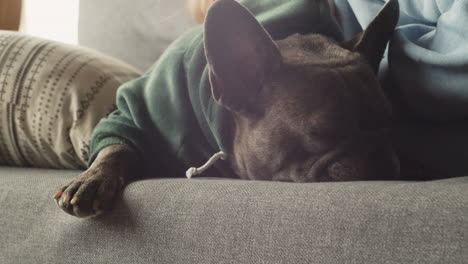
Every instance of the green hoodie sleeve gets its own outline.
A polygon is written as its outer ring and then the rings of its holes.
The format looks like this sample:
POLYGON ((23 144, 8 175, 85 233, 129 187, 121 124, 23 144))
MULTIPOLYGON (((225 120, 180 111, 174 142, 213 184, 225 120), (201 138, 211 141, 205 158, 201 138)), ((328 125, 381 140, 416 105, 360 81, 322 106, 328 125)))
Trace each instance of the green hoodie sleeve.
MULTIPOLYGON (((141 77, 124 84, 118 90, 116 104, 118 108, 107 117, 101 120, 95 128, 91 138, 90 149, 91 153, 88 166, 92 164, 100 150, 110 145, 117 144, 126 144, 139 156, 151 164, 162 162, 160 153, 172 153, 166 149, 169 145, 160 138, 158 126, 162 126, 170 130, 173 124, 183 117, 178 116, 179 113, 186 112, 190 107, 190 103, 185 103, 188 99, 185 93, 186 81, 184 69, 184 55, 194 36, 201 34, 201 30, 197 28, 183 36, 169 46, 165 52, 151 69, 141 77), (156 152, 156 157, 152 156, 156 152)), ((176 132, 173 136, 174 141, 180 140, 176 132)))

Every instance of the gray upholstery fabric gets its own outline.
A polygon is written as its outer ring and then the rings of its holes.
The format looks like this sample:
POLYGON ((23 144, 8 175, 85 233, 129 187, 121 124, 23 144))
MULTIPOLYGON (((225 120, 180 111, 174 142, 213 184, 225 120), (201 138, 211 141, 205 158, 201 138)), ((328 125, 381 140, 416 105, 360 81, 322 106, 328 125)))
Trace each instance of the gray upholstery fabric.
POLYGON ((17 263, 426 263, 466 263, 468 256, 468 177, 428 182, 382 182, 314 183, 304 184, 216 179, 150 179, 132 183, 125 189, 112 213, 103 217, 91 219, 80 219, 69 216, 56 207, 52 197, 55 189, 70 180, 79 171, 0 168, 0 264, 17 263))
POLYGON ((90 47, 125 61, 142 70, 148 69, 155 61, 167 46, 179 35, 193 25, 186 5, 187 0, 154 1, 150 0, 98 0, 80 0, 79 29, 79 45, 90 47))

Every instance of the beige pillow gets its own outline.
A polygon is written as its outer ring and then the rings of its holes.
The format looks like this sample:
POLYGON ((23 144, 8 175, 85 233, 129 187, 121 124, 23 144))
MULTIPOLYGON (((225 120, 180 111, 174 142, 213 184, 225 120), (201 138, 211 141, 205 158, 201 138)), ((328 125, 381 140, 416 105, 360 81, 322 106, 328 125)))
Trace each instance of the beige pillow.
POLYGON ((8 31, 0 31, 0 165, 79 169, 86 166, 89 153, 89 142, 92 131, 97 122, 115 109, 115 96, 117 88, 123 83, 139 76, 138 70, 122 62, 85 48, 55 42, 8 31))

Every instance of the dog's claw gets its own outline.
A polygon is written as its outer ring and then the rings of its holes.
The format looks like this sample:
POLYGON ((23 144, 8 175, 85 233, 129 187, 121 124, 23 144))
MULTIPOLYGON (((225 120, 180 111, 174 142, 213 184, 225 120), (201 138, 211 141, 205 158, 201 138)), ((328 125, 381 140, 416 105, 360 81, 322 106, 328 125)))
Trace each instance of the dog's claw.
POLYGON ((70 195, 66 195, 63 200, 64 203, 67 204, 70 202, 71 196, 70 195))
POLYGON ((63 192, 61 191, 60 191, 56 193, 54 197, 54 201, 55 199, 56 201, 62 196, 63 192))
POLYGON ((70 202, 71 205, 75 205, 79 202, 79 198, 78 197, 74 197, 70 202))
POLYGON ((63 200, 62 199, 58 199, 57 201, 56 199, 56 204, 57 204, 59 208, 63 208, 63 200))

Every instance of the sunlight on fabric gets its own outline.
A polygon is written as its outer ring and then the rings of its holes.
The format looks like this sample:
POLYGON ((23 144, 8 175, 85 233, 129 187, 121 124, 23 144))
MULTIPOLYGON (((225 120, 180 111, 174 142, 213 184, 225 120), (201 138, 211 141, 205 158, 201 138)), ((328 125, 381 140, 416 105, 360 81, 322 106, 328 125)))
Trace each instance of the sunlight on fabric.
POLYGON ((78 32, 78 20, 79 0, 23 0, 23 16, 21 27, 21 31, 25 33, 40 37, 59 41, 72 44, 77 44, 78 32))

